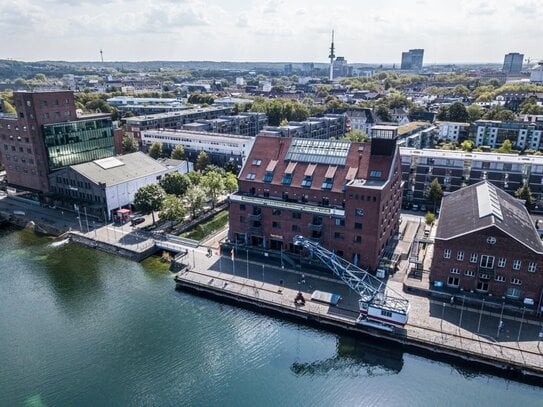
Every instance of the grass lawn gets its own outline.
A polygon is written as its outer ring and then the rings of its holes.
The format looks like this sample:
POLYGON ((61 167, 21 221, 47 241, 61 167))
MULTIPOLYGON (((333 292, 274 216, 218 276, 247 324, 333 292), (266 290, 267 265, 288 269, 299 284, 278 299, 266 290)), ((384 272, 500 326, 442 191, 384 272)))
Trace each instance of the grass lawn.
POLYGON ((190 230, 180 235, 182 237, 197 240, 201 240, 207 236, 213 233, 227 225, 228 221, 228 211, 224 210, 215 215, 215 216, 206 222, 201 224, 190 230))

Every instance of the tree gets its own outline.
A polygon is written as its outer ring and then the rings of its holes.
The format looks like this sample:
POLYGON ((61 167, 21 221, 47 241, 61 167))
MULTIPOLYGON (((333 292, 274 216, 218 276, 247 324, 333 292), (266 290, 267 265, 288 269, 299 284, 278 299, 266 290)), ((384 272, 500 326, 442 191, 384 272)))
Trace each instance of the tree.
POLYGON ((39 73, 35 75, 34 79, 39 82, 44 82, 48 79, 46 77, 43 73, 39 73))
POLYGON ((472 151, 474 146, 474 142, 471 140, 465 140, 460 144, 460 148, 464 151, 470 152, 472 151))
POLYGON ((162 144, 159 142, 154 142, 151 146, 149 150, 149 156, 154 159, 157 159, 161 157, 163 152, 162 148, 162 144))
POLYGON ((140 211, 146 214, 150 213, 152 214, 153 224, 155 223, 154 211, 157 211, 161 209, 161 206, 166 194, 162 187, 157 184, 149 184, 138 189, 134 196, 134 205, 138 211, 140 211))
POLYGON ((237 175, 239 170, 234 160, 230 160, 226 162, 224 166, 224 170, 228 173, 232 173, 235 175, 237 175))
POLYGON ((436 120, 441 121, 449 121, 449 109, 447 106, 443 105, 441 105, 438 110, 437 114, 436 115, 436 120))
POLYGON ((389 108, 384 105, 379 105, 381 106, 378 106, 375 112, 381 121, 386 122, 391 122, 392 120, 392 116, 389 108))
POLYGON ((473 104, 466 108, 468 115, 468 122, 472 123, 477 120, 481 119, 482 115, 483 117, 483 111, 482 109, 479 105, 473 104))
POLYGON ((230 193, 236 192, 238 188, 238 184, 236 175, 230 172, 226 174, 226 177, 224 181, 224 185, 227 192, 230 193))
POLYGON ((186 191, 185 198, 192 218, 195 218, 197 215, 203 208, 205 201, 205 193, 200 186, 192 186, 186 191))
POLYGON ((469 119, 469 115, 467 110, 463 103, 459 102, 453 102, 455 103, 451 104, 448 110, 448 120, 454 122, 467 122, 469 119))
POLYGON ((507 121, 514 121, 516 120, 516 116, 512 111, 501 106, 499 106, 489 110, 484 116, 484 119, 488 120, 507 121))
POLYGON ((198 156, 196 161, 195 168, 198 171, 202 171, 206 168, 209 163, 209 157, 207 153, 205 151, 201 151, 198 156))
POLYGON ((529 208, 534 204, 535 200, 529 186, 527 182, 524 183, 524 184, 515 191, 515 196, 520 199, 524 200, 525 202, 526 207, 529 208))
POLYGON ((435 214, 431 212, 427 212, 425 215, 425 222, 427 225, 431 225, 435 220, 435 214))
POLYGON ((192 185, 195 186, 199 185, 201 181, 202 175, 201 173, 194 171, 190 172, 187 175, 190 180, 192 185))
POLYGON ((128 135, 123 137, 122 142, 122 149, 124 153, 131 153, 135 152, 139 150, 139 145, 136 139, 131 135, 128 135))
POLYGON ((502 144, 497 150, 497 152, 502 153, 512 153, 512 143, 509 139, 505 139, 502 144))
POLYGON ((437 178, 434 178, 432 181, 426 194, 427 198, 433 202, 434 206, 434 212, 438 201, 440 201, 443 195, 443 192, 442 187, 437 178))
POLYGON ((9 114, 16 114, 16 110, 7 100, 3 100, 3 112, 9 114))
POLYGON ((185 156, 185 154, 184 147, 181 145, 176 145, 176 147, 172 150, 171 155, 171 159, 179 160, 183 160, 185 156))
POLYGON ((183 196, 192 184, 189 177, 187 175, 177 172, 173 172, 165 175, 163 179, 160 181, 160 185, 164 190, 168 194, 179 196, 183 196))
POLYGON ((343 138, 344 139, 349 140, 355 142, 367 142, 368 140, 368 136, 366 132, 362 130, 350 130, 352 131, 346 133, 343 138))
POLYGON ((288 121, 285 117, 285 119, 282 119, 279 125, 279 126, 284 127, 282 126, 286 126, 288 125, 288 121))
POLYGON ((223 192, 225 188, 223 177, 218 172, 212 171, 206 174, 202 177, 201 184, 202 186, 209 196, 212 202, 212 207, 215 208, 216 201, 221 192, 223 192))
POLYGON ((160 219, 168 220, 174 222, 179 222, 184 220, 185 214, 185 210, 182 202, 177 196, 173 195, 166 195, 163 201, 159 214, 160 219))

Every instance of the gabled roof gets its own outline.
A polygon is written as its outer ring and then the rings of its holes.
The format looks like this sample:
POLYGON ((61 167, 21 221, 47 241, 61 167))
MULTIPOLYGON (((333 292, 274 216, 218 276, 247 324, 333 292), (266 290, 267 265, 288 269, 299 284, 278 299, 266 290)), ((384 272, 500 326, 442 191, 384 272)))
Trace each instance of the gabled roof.
POLYGON ((517 199, 486 181, 482 181, 476 184, 462 188, 444 197, 442 202, 439 221, 436 233, 436 240, 448 240, 491 227, 496 227, 509 236, 530 249, 536 253, 543 254, 543 245, 530 216, 522 201, 517 199))

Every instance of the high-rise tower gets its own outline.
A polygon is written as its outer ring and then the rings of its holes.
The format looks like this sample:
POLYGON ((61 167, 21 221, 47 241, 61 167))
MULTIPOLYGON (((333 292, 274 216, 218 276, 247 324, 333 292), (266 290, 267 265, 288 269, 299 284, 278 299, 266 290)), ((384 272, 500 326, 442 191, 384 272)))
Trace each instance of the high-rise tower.
POLYGON ((333 68, 335 56, 334 45, 334 30, 332 30, 332 36, 330 50, 329 59, 330 57, 330 70, 329 77, 330 81, 333 81, 333 68))

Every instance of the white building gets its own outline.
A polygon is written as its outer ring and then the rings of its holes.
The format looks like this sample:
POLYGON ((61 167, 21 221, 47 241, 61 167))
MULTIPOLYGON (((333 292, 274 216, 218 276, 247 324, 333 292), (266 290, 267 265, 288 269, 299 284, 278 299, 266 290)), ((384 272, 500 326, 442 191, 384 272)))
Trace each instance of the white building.
POLYGON ((438 128, 438 139, 443 140, 458 142, 460 138, 468 138, 469 134, 470 123, 454 122, 448 122, 443 121, 439 122, 435 122, 438 128))
POLYGON ((541 144, 543 133, 543 125, 534 123, 524 122, 508 122, 485 120, 479 120, 473 123, 474 142, 476 146, 489 146, 493 148, 500 147, 505 140, 510 140, 514 147, 521 149, 530 149, 539 150, 543 148, 541 144))
POLYGON ((539 83, 543 83, 543 61, 540 61, 531 71, 530 78, 530 82, 539 83))

